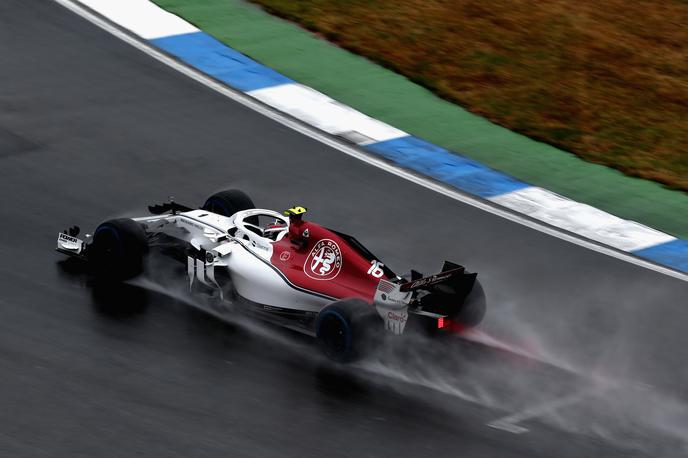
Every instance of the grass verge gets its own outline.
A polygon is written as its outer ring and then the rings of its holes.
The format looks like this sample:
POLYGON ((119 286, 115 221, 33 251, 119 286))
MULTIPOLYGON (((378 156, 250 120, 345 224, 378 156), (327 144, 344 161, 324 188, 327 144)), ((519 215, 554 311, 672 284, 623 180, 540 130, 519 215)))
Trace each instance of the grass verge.
POLYGON ((570 151, 586 160, 615 168, 629 175, 655 180, 675 189, 688 190, 688 2, 652 0, 632 2, 613 0, 602 2, 591 0, 568 1, 486 0, 451 1, 441 0, 387 0, 342 2, 338 0, 252 0, 270 12, 293 21, 339 45, 395 71, 447 99, 512 130, 570 151))

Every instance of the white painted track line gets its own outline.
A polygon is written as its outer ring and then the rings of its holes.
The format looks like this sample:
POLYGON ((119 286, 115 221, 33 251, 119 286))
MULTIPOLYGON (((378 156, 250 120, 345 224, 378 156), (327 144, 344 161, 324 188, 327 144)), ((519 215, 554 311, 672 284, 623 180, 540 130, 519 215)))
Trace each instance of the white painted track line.
POLYGON ((161 9, 156 5, 150 2, 137 0, 80 0, 81 3, 103 15, 123 27, 146 39, 152 39, 166 36, 198 32, 200 30, 177 16, 161 9))
POLYGON ((522 214, 587 238, 623 251, 631 252, 673 241, 675 237, 648 227, 636 222, 622 219, 586 204, 574 201, 542 188, 532 186, 490 198, 491 201, 522 214))
POLYGON ((53 0, 61 5, 141 51, 209 88, 283 125, 364 162, 453 199, 530 228, 580 246, 684 281, 688 281, 688 275, 644 260, 631 255, 557 229, 553 227, 512 212, 502 207, 463 193, 453 188, 389 163, 341 141, 331 137, 315 128, 302 124, 288 116, 266 106, 243 93, 232 89, 218 82, 199 71, 185 65, 147 43, 125 32, 100 16, 92 12, 75 0, 53 0))
POLYGON ((311 88, 297 83, 279 85, 255 90, 248 92, 249 95, 276 109, 328 133, 335 135, 353 131, 366 140, 360 143, 380 142, 409 135, 404 132, 380 121, 370 117, 311 88))

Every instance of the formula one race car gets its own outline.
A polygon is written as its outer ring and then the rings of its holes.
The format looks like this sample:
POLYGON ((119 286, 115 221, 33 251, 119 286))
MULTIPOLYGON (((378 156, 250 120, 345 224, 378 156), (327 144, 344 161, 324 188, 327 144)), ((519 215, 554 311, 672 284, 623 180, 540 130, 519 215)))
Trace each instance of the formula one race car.
POLYGON ((451 328, 476 326, 485 314, 485 296, 476 274, 467 272, 464 267, 445 261, 440 273, 426 277, 414 271, 406 278, 399 277, 353 237, 304 220, 305 207, 296 206, 282 213, 256 208, 250 198, 240 190, 227 190, 212 195, 199 210, 172 202, 149 207, 152 216, 128 219, 113 219, 100 224, 92 235, 79 240, 77 226, 58 234, 57 251, 87 261, 95 276, 106 281, 124 281, 142 273, 147 256, 154 251, 184 264, 190 289, 213 299, 227 313, 246 312, 272 322, 316 336, 325 354, 336 361, 347 361, 361 355, 365 345, 385 331, 399 335, 411 327, 433 333, 442 333, 451 328))

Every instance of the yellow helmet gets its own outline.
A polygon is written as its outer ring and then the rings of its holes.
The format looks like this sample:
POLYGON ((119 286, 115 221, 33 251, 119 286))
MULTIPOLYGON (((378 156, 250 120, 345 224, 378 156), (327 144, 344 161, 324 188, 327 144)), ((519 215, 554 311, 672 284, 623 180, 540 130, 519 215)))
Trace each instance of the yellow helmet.
POLYGON ((293 216, 302 215, 306 213, 307 212, 307 208, 302 206, 294 206, 294 207, 287 209, 282 213, 286 216, 293 216))

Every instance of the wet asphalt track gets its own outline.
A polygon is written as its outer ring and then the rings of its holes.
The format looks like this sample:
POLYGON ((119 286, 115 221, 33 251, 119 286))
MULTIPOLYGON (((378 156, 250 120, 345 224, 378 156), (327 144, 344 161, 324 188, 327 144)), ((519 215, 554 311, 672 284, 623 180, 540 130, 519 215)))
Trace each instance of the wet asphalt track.
MULTIPOLYGON (((680 407, 687 401, 688 284, 557 240, 471 208, 359 162, 261 117, 158 63, 49 1, 5 0, 0 8, 0 313, 0 456, 385 456, 608 456, 651 453, 680 456, 683 446, 650 428, 630 429, 621 435, 597 434, 585 428, 596 420, 575 401, 558 409, 559 421, 538 414, 523 422, 530 432, 518 435, 485 426, 497 418, 577 393, 592 373, 644 387, 641 395, 619 398, 620 416, 600 421, 613 424, 628 420, 627 405, 659 396, 680 407), (311 219, 356 235, 397 272, 413 266, 425 272, 437 269, 445 257, 480 271, 491 305, 484 329, 489 334, 525 347, 579 372, 575 375, 478 346, 451 343, 445 359, 432 344, 430 354, 394 352, 391 376, 384 376, 374 363, 362 369, 337 371, 319 357, 309 341, 270 329, 255 332, 210 318, 167 296, 131 285, 119 291, 94 291, 85 276, 68 268, 52 250, 57 231, 73 223, 89 229, 105 218, 144 212, 145 206, 174 194, 178 201, 198 204, 211 192, 229 186, 246 189, 260 206, 282 208, 297 202, 309 206, 311 219), (461 399, 466 392, 477 394, 478 403, 461 399), (127 314, 112 308, 129 303, 127 314), (399 380, 423 380, 420 387, 399 380), (449 383, 460 396, 446 394, 449 383)), ((683 409, 666 416, 657 413, 662 430, 683 427, 683 409)))

